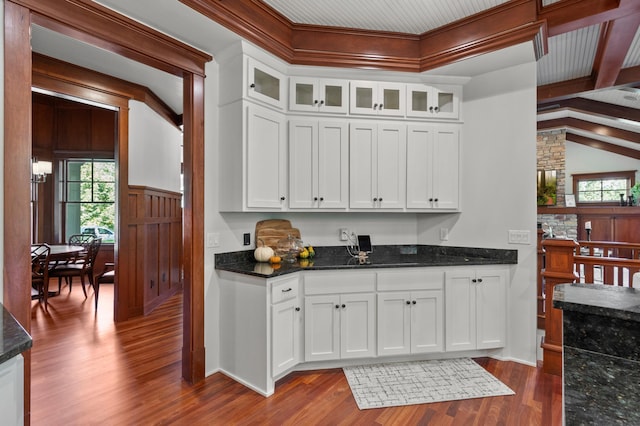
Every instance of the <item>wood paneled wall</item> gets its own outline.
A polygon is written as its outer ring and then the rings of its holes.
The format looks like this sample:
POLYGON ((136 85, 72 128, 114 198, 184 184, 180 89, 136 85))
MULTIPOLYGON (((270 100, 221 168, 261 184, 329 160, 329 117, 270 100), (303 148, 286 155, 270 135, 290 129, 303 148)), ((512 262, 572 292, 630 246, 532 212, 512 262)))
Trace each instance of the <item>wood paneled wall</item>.
POLYGON ((130 257, 120 260, 118 274, 127 276, 129 298, 128 315, 132 317, 148 313, 183 287, 181 259, 182 241, 182 221, 181 194, 142 186, 129 186, 128 205, 128 217, 123 217, 121 222, 125 225, 123 232, 127 234, 130 257))

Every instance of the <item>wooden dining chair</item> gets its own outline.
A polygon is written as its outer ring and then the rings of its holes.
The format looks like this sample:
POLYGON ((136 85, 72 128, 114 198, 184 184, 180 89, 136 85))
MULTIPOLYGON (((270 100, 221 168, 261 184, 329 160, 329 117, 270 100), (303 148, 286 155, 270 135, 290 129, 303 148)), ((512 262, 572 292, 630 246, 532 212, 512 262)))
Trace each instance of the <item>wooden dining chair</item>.
POLYGON ((99 291, 100 287, 100 284, 108 283, 113 284, 115 281, 115 274, 114 263, 106 262, 103 272, 96 276, 94 282, 94 286, 95 308, 97 312, 99 291))
POLYGON ((57 265, 49 271, 49 277, 58 277, 58 285, 60 290, 63 277, 67 279, 68 277, 69 293, 72 288, 73 277, 78 277, 80 278, 83 291, 86 299, 87 296, 85 282, 85 276, 88 280, 90 285, 93 286, 93 271, 95 260, 101 245, 101 238, 94 238, 87 251, 85 254, 78 258, 76 262, 71 262, 57 265))
POLYGON ((46 244, 31 245, 31 253, 32 299, 37 297, 39 301, 43 302, 47 311, 48 307, 49 277, 50 247, 46 244))

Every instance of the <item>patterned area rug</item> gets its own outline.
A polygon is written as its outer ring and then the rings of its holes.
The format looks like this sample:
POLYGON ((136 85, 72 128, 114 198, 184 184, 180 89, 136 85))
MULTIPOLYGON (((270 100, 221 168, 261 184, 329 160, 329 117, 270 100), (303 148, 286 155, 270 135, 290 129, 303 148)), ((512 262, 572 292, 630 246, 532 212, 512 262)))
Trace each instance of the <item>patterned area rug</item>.
POLYGON ((359 409, 366 409, 416 404, 516 394, 512 390, 471 359, 467 358, 455 359, 381 364, 347 367, 343 369, 359 409))

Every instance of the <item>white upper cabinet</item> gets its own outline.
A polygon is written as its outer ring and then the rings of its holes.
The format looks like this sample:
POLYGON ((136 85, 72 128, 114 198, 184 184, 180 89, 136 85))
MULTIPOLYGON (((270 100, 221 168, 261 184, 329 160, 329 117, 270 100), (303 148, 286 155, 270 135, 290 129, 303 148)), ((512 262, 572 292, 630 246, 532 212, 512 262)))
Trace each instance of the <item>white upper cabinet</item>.
POLYGON ((330 209, 346 209, 348 197, 348 126, 347 121, 335 122, 311 120, 290 120, 289 125, 289 205, 290 209, 307 209, 311 208, 330 209))
POLYGON ((405 99, 406 91, 405 84, 396 83, 361 81, 350 81, 350 106, 349 110, 351 114, 379 115, 390 116, 405 116, 406 103, 405 99))
POLYGON ((405 207, 406 173, 406 125, 393 123, 373 122, 351 122, 350 127, 350 165, 349 169, 350 183, 350 207, 356 209, 401 209, 405 207))
POLYGON ((407 117, 440 119, 458 119, 461 90, 461 86, 433 86, 421 84, 406 84, 406 100, 407 104, 406 113, 407 117))
POLYGON ((459 136, 458 126, 453 125, 427 125, 417 124, 408 126, 407 133, 407 209, 439 210, 457 210, 459 206, 459 136))
POLYGON ((280 109, 284 109, 286 100, 285 96, 286 90, 286 77, 282 74, 252 58, 247 58, 247 71, 246 94, 247 97, 267 104, 280 109))
POLYGON ((247 105, 246 170, 246 187, 247 199, 246 206, 250 208, 280 210, 286 206, 286 183, 287 175, 286 152, 286 123, 283 115, 275 111, 255 105, 247 105))
POLYGON ((348 111, 348 84, 346 80, 326 79, 319 79, 303 77, 290 77, 289 104, 290 111, 300 111, 322 113, 331 113, 346 114, 348 111))

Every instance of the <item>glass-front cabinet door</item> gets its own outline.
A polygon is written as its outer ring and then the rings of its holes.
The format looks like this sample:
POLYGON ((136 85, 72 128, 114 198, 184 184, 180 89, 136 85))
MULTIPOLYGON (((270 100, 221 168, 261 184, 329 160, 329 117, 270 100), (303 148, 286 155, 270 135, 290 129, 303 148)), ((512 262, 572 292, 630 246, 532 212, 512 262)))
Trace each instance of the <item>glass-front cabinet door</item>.
POLYGON ((278 108, 284 108, 285 102, 285 87, 286 81, 284 75, 257 61, 248 57, 247 90, 247 96, 278 108))
POLYGON ((347 113, 347 97, 348 95, 347 82, 342 80, 322 79, 318 79, 302 77, 290 77, 290 90, 289 109, 295 111, 323 112, 328 113, 347 113))
POLYGON ((459 86, 432 86, 420 84, 407 84, 407 117, 455 119, 459 118, 459 109, 460 95, 461 91, 459 86))
POLYGON ((400 83, 390 83, 359 81, 352 81, 350 88, 350 113, 355 114, 398 116, 404 116, 405 112, 405 85, 400 83))

